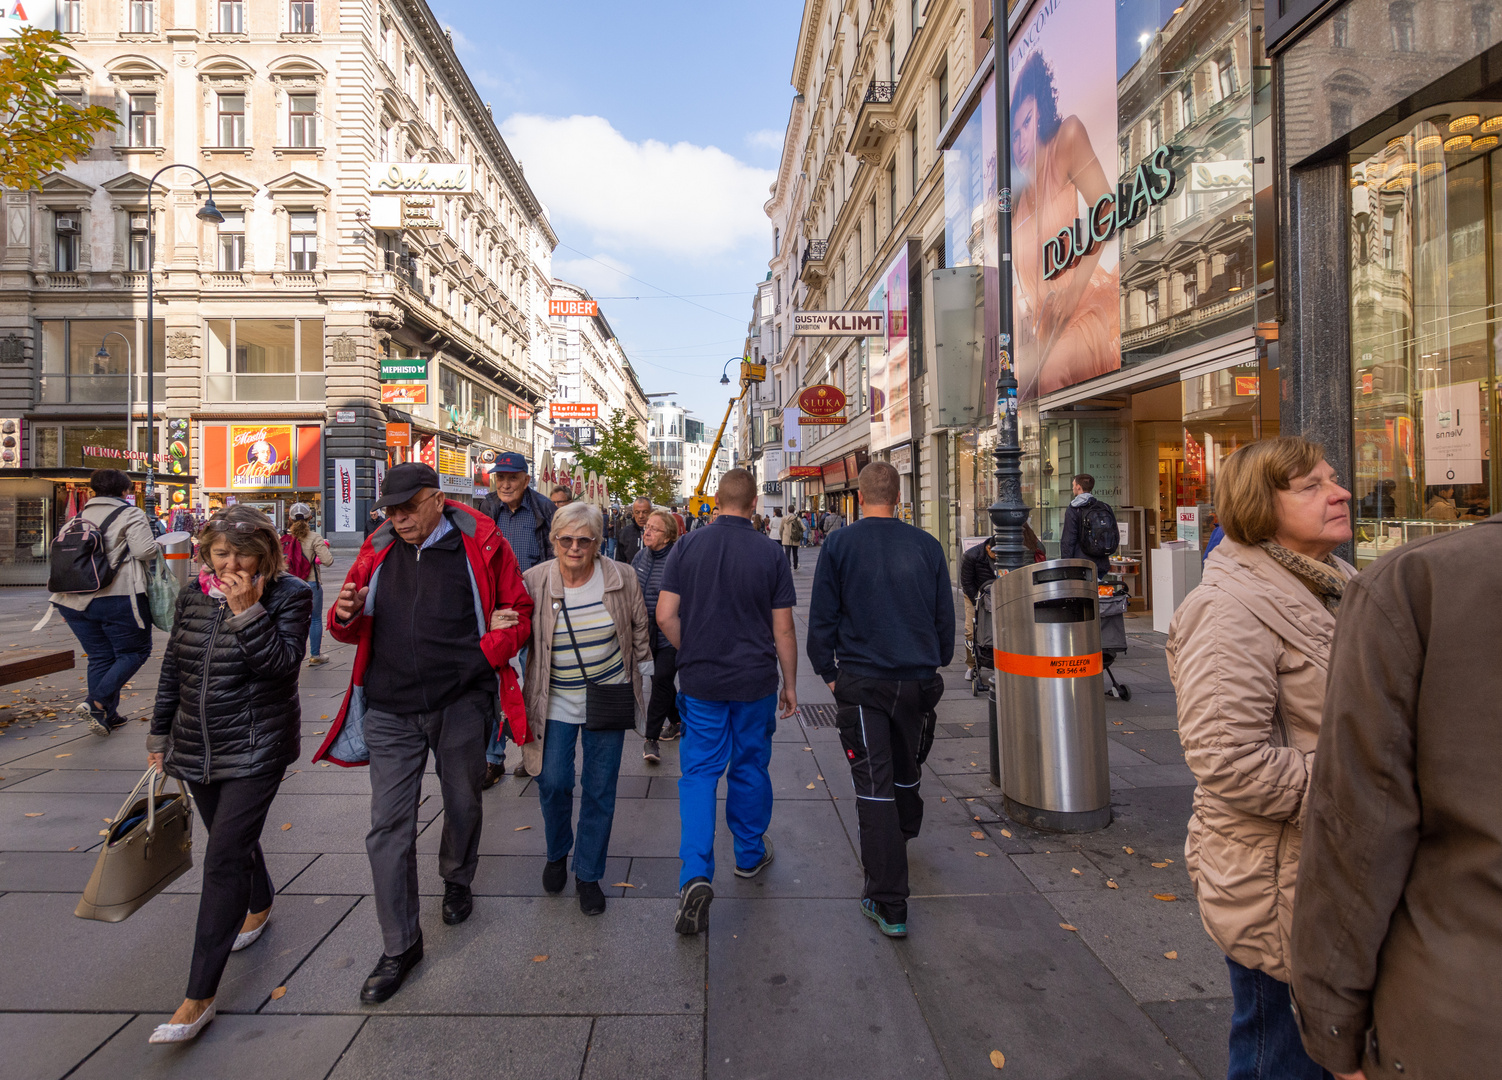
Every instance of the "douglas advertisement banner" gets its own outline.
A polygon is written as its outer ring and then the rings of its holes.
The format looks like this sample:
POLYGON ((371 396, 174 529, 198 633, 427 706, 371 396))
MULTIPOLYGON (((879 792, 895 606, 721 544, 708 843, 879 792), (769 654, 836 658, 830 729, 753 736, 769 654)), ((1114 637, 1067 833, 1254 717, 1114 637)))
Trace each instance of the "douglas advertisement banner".
POLYGON ((292 487, 293 425, 270 425, 248 426, 230 425, 231 488, 237 490, 260 490, 292 487))
POLYGON ((1118 229, 1126 220, 1120 211, 1130 209, 1137 217, 1144 208, 1128 186, 1123 207, 1119 178, 1115 37, 1113 0, 1038 0, 1011 43, 1015 290, 1015 360, 1020 398, 1028 400, 1121 368, 1118 229))
POLYGON ((869 339, 869 371, 871 410, 871 450, 881 450, 894 444, 910 441, 912 436, 909 390, 909 297, 908 254, 905 247, 888 267, 869 298, 868 308, 885 313, 885 337, 869 339))

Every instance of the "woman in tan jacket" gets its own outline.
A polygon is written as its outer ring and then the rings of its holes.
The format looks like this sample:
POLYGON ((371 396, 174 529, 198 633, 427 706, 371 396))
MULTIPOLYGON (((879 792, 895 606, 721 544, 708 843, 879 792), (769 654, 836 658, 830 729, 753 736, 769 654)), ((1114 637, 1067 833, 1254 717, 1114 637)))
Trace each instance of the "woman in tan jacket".
POLYGON ((603 518, 599 508, 580 502, 560 506, 551 523, 551 539, 556 558, 536 565, 522 576, 534 604, 530 650, 526 664, 524 687, 527 721, 534 740, 523 745, 524 763, 537 780, 548 849, 542 884, 549 893, 560 893, 566 884, 566 859, 572 849, 579 907, 587 915, 598 915, 606 909, 599 882, 604 872, 625 733, 621 730, 597 731, 585 727, 586 681, 599 684, 630 683, 634 692, 638 725, 645 714, 643 678, 650 679, 653 670, 646 611, 638 578, 629 565, 602 558, 603 518), (577 844, 572 822, 576 740, 584 744, 577 844))
POLYGON ((1289 939, 1304 808, 1319 730, 1330 649, 1340 597, 1355 569, 1331 554, 1351 537, 1350 492, 1340 486, 1319 445, 1286 436, 1251 444, 1225 459, 1216 486, 1216 508, 1226 537, 1207 558, 1202 581, 1177 610, 1169 630, 1168 664, 1178 698, 1179 729, 1187 760, 1198 781, 1184 854, 1207 932, 1227 956, 1234 1002, 1228 1080, 1316 1080, 1329 1076, 1305 1054, 1290 1007, 1289 939))

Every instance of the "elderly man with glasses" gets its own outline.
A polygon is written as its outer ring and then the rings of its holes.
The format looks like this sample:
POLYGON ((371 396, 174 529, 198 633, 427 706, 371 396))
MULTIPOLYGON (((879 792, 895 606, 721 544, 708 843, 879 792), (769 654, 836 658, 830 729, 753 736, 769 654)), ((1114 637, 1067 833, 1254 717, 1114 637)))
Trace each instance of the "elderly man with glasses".
MULTIPOLYGON (((332 637, 357 646, 351 688, 316 758, 343 765, 370 764, 372 796, 371 827, 366 844, 374 881, 375 904, 383 938, 383 955, 361 991, 362 1002, 377 1003, 390 999, 422 956, 416 847, 418 802, 428 753, 434 753, 444 810, 438 869, 445 882, 442 921, 453 926, 470 916, 482 821, 481 788, 486 772, 485 748, 494 724, 497 695, 510 716, 523 716, 520 688, 509 661, 528 639, 533 608, 509 545, 488 517, 443 496, 433 468, 410 462, 388 470, 377 506, 387 508, 388 521, 366 540, 328 618, 332 637)), ((527 731, 519 723, 518 742, 527 741, 527 731)))

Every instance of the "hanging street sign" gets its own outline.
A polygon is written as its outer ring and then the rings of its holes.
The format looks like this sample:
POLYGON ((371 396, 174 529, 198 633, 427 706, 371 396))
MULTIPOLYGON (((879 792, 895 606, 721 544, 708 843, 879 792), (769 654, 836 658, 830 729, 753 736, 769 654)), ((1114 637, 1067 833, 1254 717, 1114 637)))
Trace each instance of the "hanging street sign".
POLYGON ((800 311, 793 314, 793 336, 843 336, 880 337, 886 335, 885 313, 880 311, 800 311))
POLYGON ((566 317, 575 316, 594 317, 599 315, 598 303, 593 300, 555 300, 549 299, 549 317, 566 317))
POLYGON ((380 363, 380 382, 426 382, 428 377, 427 370, 428 360, 424 358, 381 358, 380 363))

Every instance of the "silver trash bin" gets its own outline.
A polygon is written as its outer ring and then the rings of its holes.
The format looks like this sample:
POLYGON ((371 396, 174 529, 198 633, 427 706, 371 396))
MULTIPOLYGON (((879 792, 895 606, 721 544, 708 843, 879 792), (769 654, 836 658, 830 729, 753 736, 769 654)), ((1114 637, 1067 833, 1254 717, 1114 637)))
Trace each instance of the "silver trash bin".
POLYGON ((999 576, 994 587, 993 614, 998 735, 1005 809, 1013 819, 1036 828, 1064 832, 1091 831, 1110 824, 1111 813, 1096 567, 1090 561, 1070 559, 1035 564, 999 576))
POLYGON ((165 534, 157 539, 167 565, 177 579, 181 587, 186 588, 194 574, 192 559, 192 534, 180 531, 165 534))

